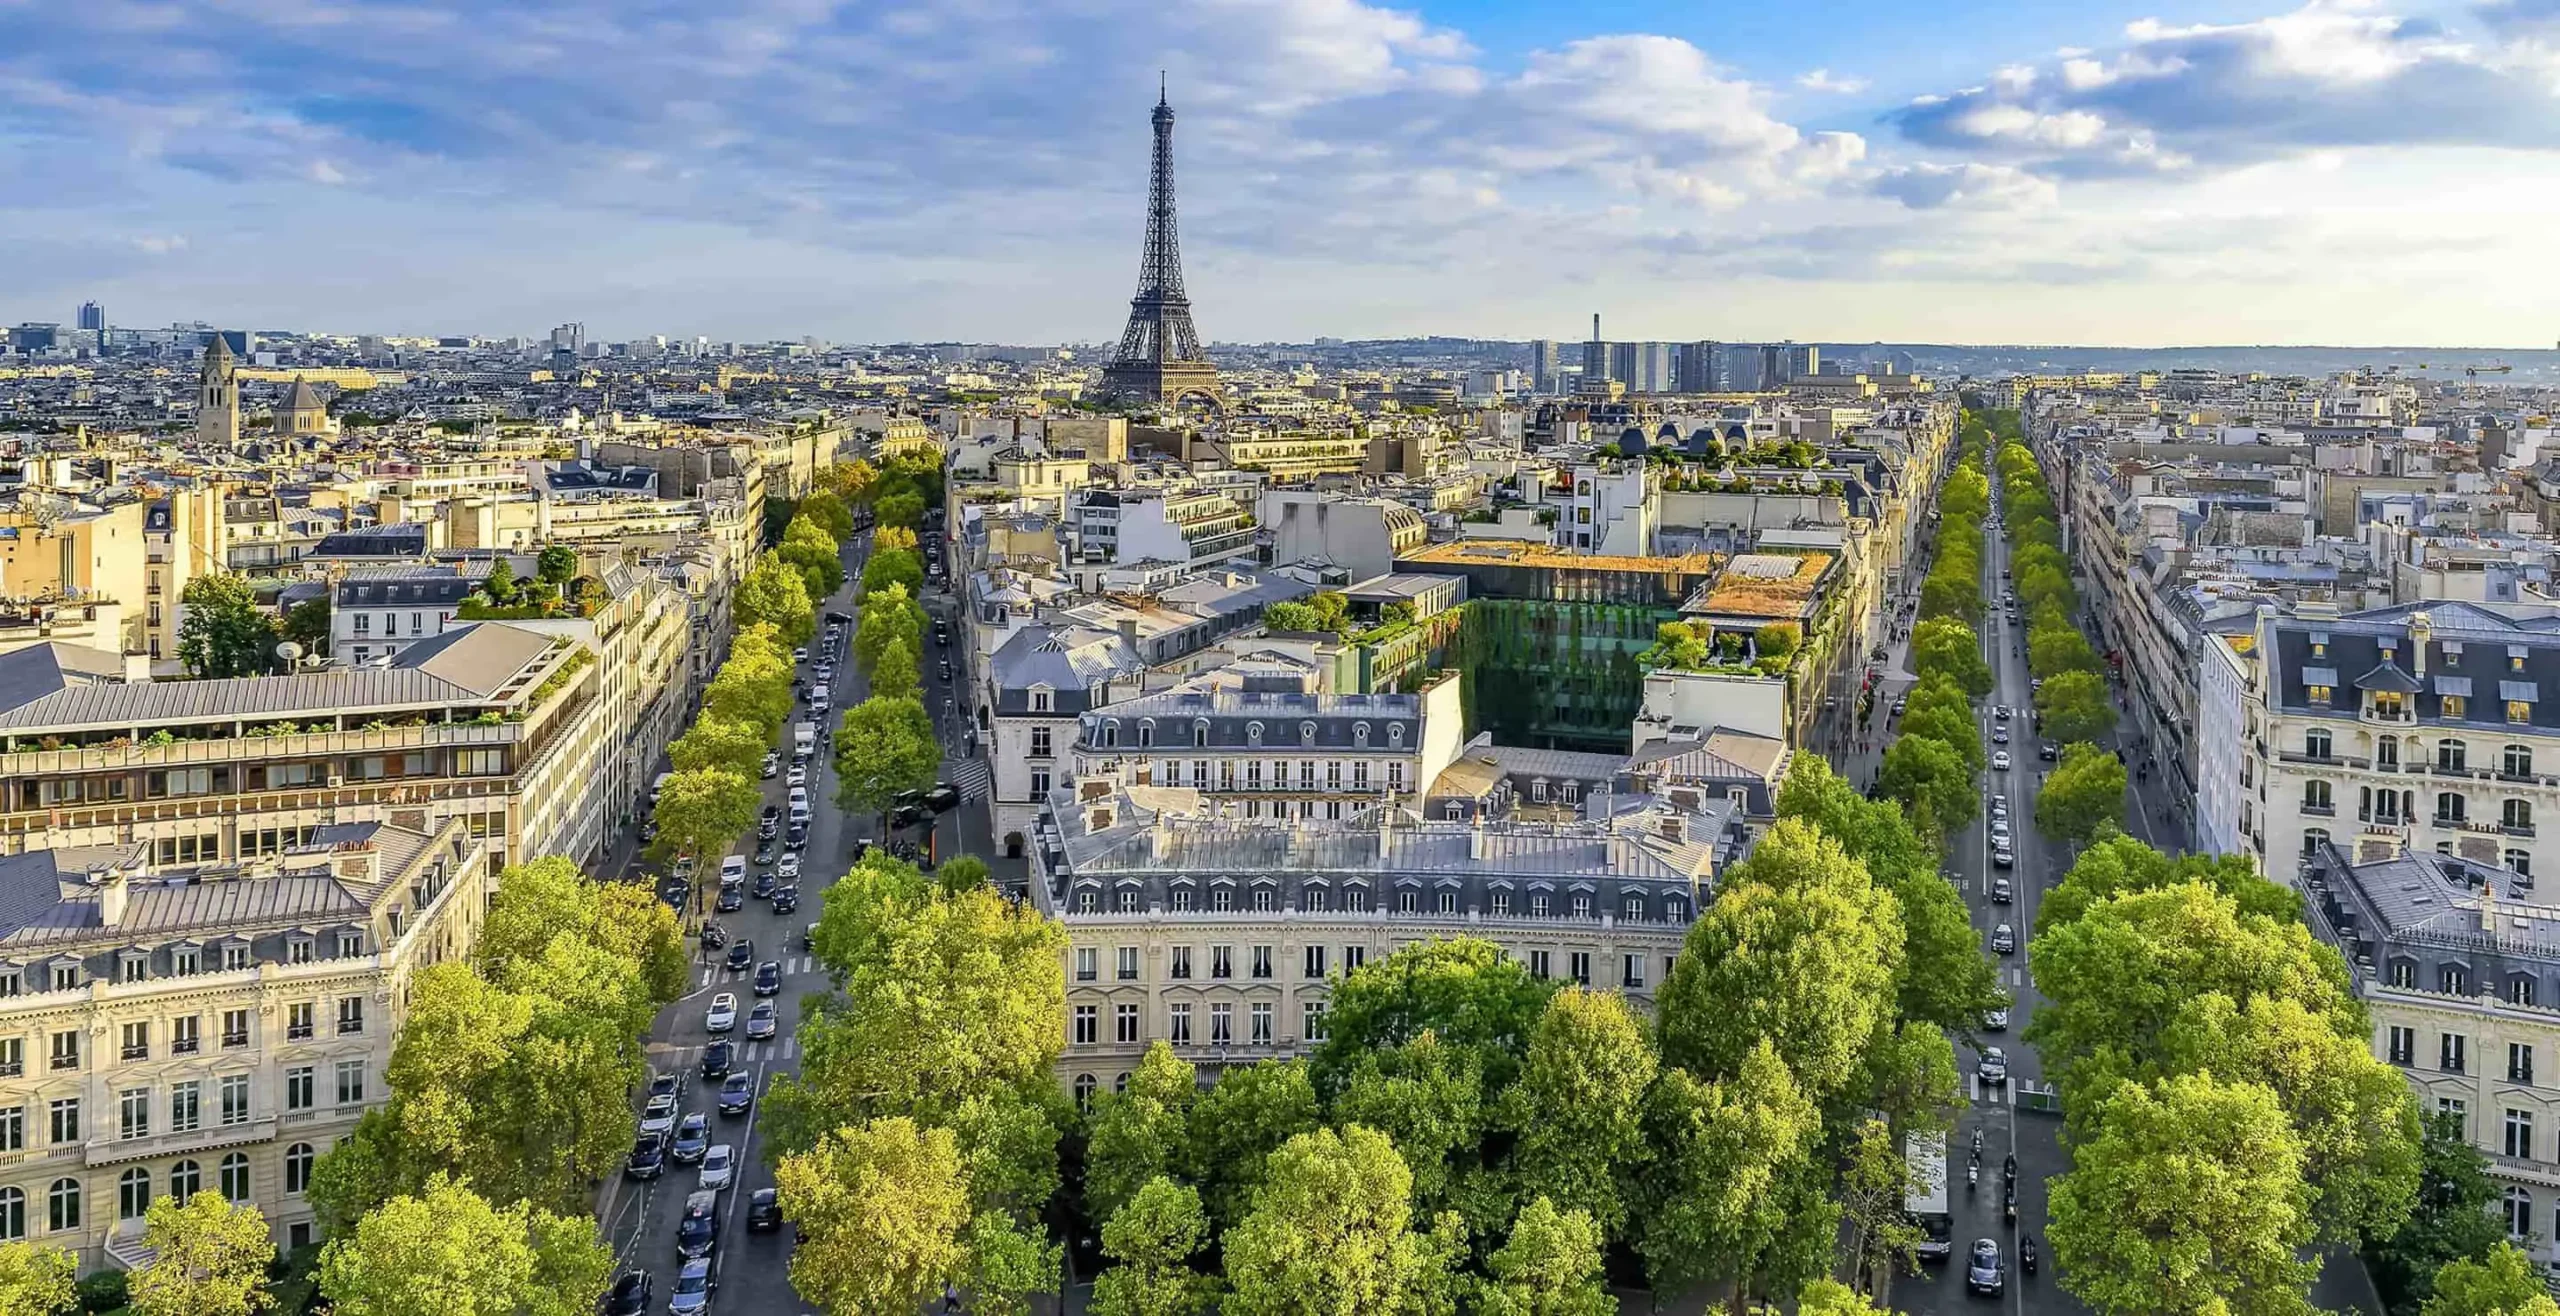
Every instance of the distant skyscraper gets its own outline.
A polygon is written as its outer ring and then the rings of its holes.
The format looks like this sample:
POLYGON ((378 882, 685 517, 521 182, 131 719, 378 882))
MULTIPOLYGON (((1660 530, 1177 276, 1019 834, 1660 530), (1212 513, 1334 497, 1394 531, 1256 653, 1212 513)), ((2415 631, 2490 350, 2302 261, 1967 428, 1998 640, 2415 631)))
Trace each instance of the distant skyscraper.
POLYGON ((84 331, 103 331, 108 327, 104 310, 101 304, 94 301, 82 303, 78 315, 78 328, 84 331))
POLYGON ((1160 85, 1160 99, 1152 114, 1153 144, 1148 215, 1139 284, 1121 341, 1103 376, 1105 392, 1160 403, 1175 403, 1187 396, 1214 400, 1219 392, 1216 371, 1204 355, 1192 317, 1181 274, 1173 174, 1173 112, 1160 85))
POLYGON ((1612 378, 1610 345, 1602 338, 1601 317, 1595 312, 1592 321, 1592 334, 1583 347, 1582 381, 1586 384, 1612 378))
POLYGON ((1685 393, 1701 393, 1718 391, 1730 388, 1730 348, 1712 339, 1684 344, 1680 354, 1678 391, 1685 393))
POLYGON ((1554 340, 1535 340, 1532 344, 1531 388, 1539 393, 1552 393, 1561 391, 1561 356, 1559 343, 1554 340))
POLYGON ((236 380, 237 358, 224 334, 215 334, 207 344, 201 369, 196 418, 196 438, 199 444, 211 448, 226 450, 236 447, 239 437, 239 403, 236 380))

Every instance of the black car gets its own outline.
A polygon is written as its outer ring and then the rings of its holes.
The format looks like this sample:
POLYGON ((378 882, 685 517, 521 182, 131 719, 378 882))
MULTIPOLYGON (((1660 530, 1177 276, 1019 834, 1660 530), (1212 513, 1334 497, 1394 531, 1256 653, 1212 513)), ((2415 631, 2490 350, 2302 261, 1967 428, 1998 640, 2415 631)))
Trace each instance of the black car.
POLYGON ((717 1100, 717 1110, 724 1116, 745 1115, 752 1104, 754 1095, 752 1077, 744 1074, 733 1074, 725 1077, 717 1100))
POLYGON ((854 619, 848 614, 839 611, 829 610, 824 615, 826 620, 830 623, 849 627, 854 624, 854 619))
POLYGON ((776 845, 772 839, 768 838, 761 841, 753 855, 753 862, 761 867, 773 864, 777 852, 776 845))
POLYGON ((755 972, 752 989, 756 996, 767 997, 778 994, 781 980, 781 964, 777 961, 766 961, 758 966, 755 972))
POLYGON ((776 1188, 757 1189, 750 1195, 746 1224, 749 1232, 773 1232, 778 1230, 783 1222, 776 1188))
POLYGON ((684 885, 671 883, 661 887, 659 897, 663 902, 676 909, 681 910, 690 894, 684 885))
POLYGON ((726 1078, 734 1064, 734 1048, 732 1043, 726 1040, 715 1040, 707 1046, 700 1066, 703 1079, 712 1080, 726 1078))
POLYGON ((807 822, 791 824, 785 834, 785 849, 800 850, 807 845, 809 829, 807 822))
POLYGON ((2055 761, 2058 756, 2058 748, 2052 741, 2044 741, 2039 744, 2039 758, 2046 761, 2055 761))
POLYGON ((941 681, 948 683, 952 677, 952 667, 948 660, 943 660, 938 663, 938 676, 941 681))
POLYGON ((761 899, 769 898, 778 887, 778 879, 773 872, 759 872, 756 877, 753 890, 754 897, 761 899))
POLYGON ((652 1298, 652 1283, 650 1274, 639 1269, 623 1272, 606 1296, 601 1309, 602 1316, 645 1316, 652 1298))
POLYGON ((796 912, 798 897, 797 887, 783 887, 775 892, 772 899, 772 911, 778 915, 788 915, 796 912))
POLYGON ((715 902, 715 909, 720 912, 735 912, 743 907, 743 897, 736 887, 724 887, 720 892, 715 902))
POLYGON ((649 1133, 638 1137, 626 1163, 626 1176, 636 1180, 655 1180, 662 1173, 665 1161, 665 1145, 660 1135, 649 1133))
POLYGON ((889 825, 894 830, 902 830, 920 825, 932 816, 929 810, 921 804, 899 805, 890 812, 889 825))
POLYGON ((961 801, 959 790, 949 782, 939 782, 924 794, 924 803, 937 813, 946 812, 958 806, 961 801))
POLYGON ((729 944, 725 963, 728 969, 742 971, 748 969, 755 961, 752 939, 741 938, 729 944))

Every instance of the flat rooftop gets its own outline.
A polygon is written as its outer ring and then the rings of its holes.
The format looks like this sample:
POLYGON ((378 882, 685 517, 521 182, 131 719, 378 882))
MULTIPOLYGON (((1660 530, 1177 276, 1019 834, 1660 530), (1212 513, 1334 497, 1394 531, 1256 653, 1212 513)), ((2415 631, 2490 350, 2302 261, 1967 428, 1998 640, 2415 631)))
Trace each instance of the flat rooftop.
POLYGON ((1640 573, 1683 573, 1702 574, 1714 569, 1722 559, 1716 554, 1699 552, 1668 556, 1641 556, 1573 553, 1538 544, 1504 540, 1460 540, 1426 547, 1397 556, 1398 565, 1413 564, 1454 566, 1477 565, 1502 565, 1556 569, 1640 573))

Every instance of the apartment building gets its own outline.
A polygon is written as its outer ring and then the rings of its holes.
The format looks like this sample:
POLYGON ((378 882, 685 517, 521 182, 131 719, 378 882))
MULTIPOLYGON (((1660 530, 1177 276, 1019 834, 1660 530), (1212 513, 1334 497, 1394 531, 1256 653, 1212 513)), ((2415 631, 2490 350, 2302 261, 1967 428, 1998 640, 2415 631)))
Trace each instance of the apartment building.
POLYGON ((28 850, 0 858, 8 914, 0 919, 0 1240, 32 1239, 73 1251, 84 1268, 144 1264, 143 1216, 152 1200, 209 1190, 261 1210, 286 1248, 311 1242, 316 1229, 306 1195, 316 1160, 388 1094, 387 1067, 414 973, 468 950, 496 885, 488 846, 459 818, 422 828, 377 821, 305 822, 274 828, 273 842, 252 856, 171 861, 148 839, 28 850))
POLYGON ((1251 555, 1256 547, 1251 515, 1238 503, 1219 492, 1093 488, 1068 501, 1066 519, 1076 557, 1081 561, 1126 564, 1152 561, 1190 567, 1205 567, 1251 555))
POLYGON ((1135 636, 1120 631, 1040 624, 1021 627, 994 650, 980 669, 985 675, 977 716, 989 747, 991 835, 1006 856, 1025 856, 1046 798, 1073 773, 1072 753, 1083 714, 1138 692, 1149 666, 1135 649, 1135 636))
POLYGON ((1186 787, 1138 785, 1105 771, 1051 795, 1029 896, 1067 930, 1067 1045, 1059 1076, 1081 1100, 1107 1084, 1121 1088, 1149 1046, 1160 1039, 1193 1063, 1217 1065, 1299 1056, 1322 1038, 1328 997, 1342 975, 1408 945, 1438 937, 1471 936, 1495 941, 1538 976, 1617 990, 1647 1002, 1665 979, 1717 871, 1738 856, 1743 839, 1729 802, 1717 798, 1690 811, 1644 796, 1572 821, 1430 821, 1384 806, 1345 819, 1245 817, 1186 787))
POLYGON ((440 634, 453 625, 463 602, 479 589, 486 575, 470 576, 449 566, 371 568, 348 571, 336 581, 332 595, 330 655, 357 666, 397 654, 410 645, 440 634))
POLYGON ((425 831, 459 819, 498 863, 556 853, 587 863, 597 857, 632 798, 628 701, 610 697, 614 683, 587 644, 510 623, 488 622, 457 629, 410 646, 384 666, 232 680, 127 682, 121 657, 57 642, 0 656, 0 853, 117 844, 144 844, 157 864, 203 864, 273 855, 304 828, 377 820, 425 831))
POLYGON ((2209 714, 2205 724, 2226 730, 2236 725, 2248 746, 2237 785, 2203 783, 2208 796, 2238 795, 2242 807, 2235 831, 2267 874, 2288 881, 2330 844, 2364 863, 2407 852, 2448 854, 2482 867, 2506 869, 2505 887, 2523 893, 2560 871, 2560 826, 2547 838, 2539 825, 2560 820, 2560 607, 2444 602, 2338 614, 2315 606, 2260 610, 2254 636, 2230 650, 2241 657, 2238 708, 2209 714))
POLYGON ((2560 1075, 2560 907, 2515 901, 2510 894, 2513 876, 2498 867, 2425 851, 2358 863, 2336 845, 2321 845, 2304 869, 2306 918, 2315 934, 2347 958, 2354 990, 2369 1011, 2374 1054, 2401 1070, 2416 1093, 2422 1113, 2453 1116, 2485 1159, 2499 1193, 2493 1208, 2512 1240, 2548 1272, 2560 1259, 2560 1075))

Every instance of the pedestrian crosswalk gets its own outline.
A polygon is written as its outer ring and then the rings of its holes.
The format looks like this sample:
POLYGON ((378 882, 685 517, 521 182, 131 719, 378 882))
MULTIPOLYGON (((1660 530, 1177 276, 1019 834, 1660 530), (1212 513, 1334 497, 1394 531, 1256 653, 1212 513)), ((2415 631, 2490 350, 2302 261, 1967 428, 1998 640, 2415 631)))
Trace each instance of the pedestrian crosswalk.
MULTIPOLYGON (((720 965, 705 967, 701 972, 697 990, 709 988, 719 982, 736 983, 751 980, 753 970, 732 970, 720 965)), ((819 971, 820 966, 815 955, 801 955, 780 959, 782 971, 785 977, 819 971)))
POLYGON ((741 1054, 743 1062, 750 1064, 779 1060, 784 1061, 796 1059, 799 1054, 798 1039, 794 1036, 774 1041, 754 1041, 746 1044, 741 1054))
POLYGON ((992 771, 986 759, 975 757, 945 758, 941 775, 958 789, 964 799, 985 798, 992 790, 992 771))
POLYGON ((1985 1085, 1977 1074, 1968 1077, 1970 1099, 1973 1104, 1994 1106, 2015 1105, 2010 1084, 2005 1083, 1985 1085))

